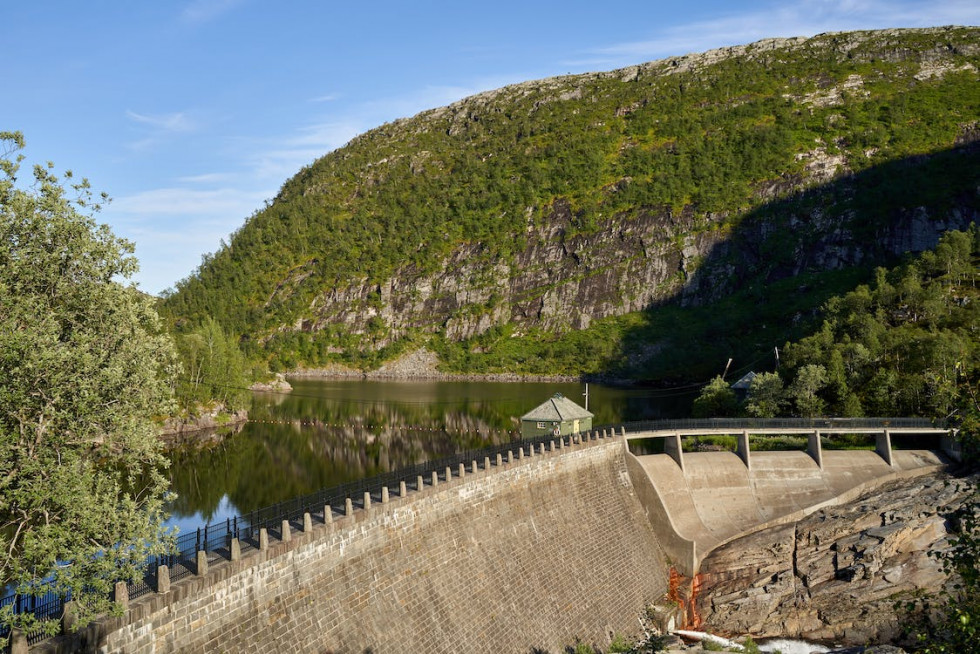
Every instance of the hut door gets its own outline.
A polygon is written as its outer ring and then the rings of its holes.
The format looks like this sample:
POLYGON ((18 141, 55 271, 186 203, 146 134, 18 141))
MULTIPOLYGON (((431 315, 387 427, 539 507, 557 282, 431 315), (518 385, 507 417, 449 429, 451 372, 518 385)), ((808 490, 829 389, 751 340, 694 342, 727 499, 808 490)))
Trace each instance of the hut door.
POLYGON ((573 421, 573 433, 579 433, 580 429, 580 423, 578 419, 577 419, 573 421))

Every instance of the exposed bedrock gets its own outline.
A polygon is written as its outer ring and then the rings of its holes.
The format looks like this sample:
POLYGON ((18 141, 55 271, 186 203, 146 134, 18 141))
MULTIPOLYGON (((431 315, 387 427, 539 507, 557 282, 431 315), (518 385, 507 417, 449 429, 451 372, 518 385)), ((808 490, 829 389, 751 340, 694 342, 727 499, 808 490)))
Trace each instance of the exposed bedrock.
POLYGON ((947 548, 948 525, 944 516, 977 488, 977 478, 958 479, 943 472, 928 476, 892 482, 849 503, 822 509, 796 522, 765 529, 731 541, 708 554, 701 565, 695 607, 704 628, 715 633, 797 637, 851 645, 891 641, 900 636, 902 613, 896 611, 896 601, 920 591, 937 592, 947 581, 938 563, 927 552, 947 548))

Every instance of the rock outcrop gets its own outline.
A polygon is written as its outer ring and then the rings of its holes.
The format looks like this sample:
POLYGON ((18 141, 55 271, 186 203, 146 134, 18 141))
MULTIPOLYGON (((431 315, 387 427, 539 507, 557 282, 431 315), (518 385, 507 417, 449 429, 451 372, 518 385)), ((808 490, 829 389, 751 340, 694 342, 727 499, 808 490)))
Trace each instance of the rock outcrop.
POLYGON ((737 539, 709 554, 702 564, 695 606, 703 627, 715 633, 751 634, 755 637, 784 636, 852 645, 892 641, 900 636, 902 616, 895 602, 917 593, 937 591, 948 581, 938 563, 928 552, 947 548, 948 525, 944 516, 976 489, 978 478, 958 479, 945 474, 895 482, 845 505, 820 510, 794 524, 775 527, 737 539))

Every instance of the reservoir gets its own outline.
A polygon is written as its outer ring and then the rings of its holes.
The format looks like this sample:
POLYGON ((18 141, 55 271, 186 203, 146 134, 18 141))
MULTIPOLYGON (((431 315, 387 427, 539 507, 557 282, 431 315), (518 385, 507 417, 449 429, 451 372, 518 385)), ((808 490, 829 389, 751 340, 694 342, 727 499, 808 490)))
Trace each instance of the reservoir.
MULTIPOLYGON (((170 456, 171 489, 178 495, 170 505, 171 520, 182 532, 334 486, 463 451, 520 438, 520 417, 558 392, 584 407, 586 386, 580 383, 538 382, 385 381, 368 380, 294 379, 292 393, 254 393, 248 423, 222 433, 192 434, 170 456)), ((596 426, 685 415, 697 391, 610 387, 590 383, 588 404, 596 426)))

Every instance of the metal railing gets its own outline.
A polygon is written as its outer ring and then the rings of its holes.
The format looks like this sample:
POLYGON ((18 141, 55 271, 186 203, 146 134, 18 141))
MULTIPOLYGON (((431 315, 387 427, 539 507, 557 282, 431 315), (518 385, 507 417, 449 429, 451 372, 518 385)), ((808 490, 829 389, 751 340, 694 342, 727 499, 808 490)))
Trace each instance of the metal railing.
POLYGON ((701 429, 729 429, 737 431, 756 429, 807 429, 811 430, 830 429, 942 429, 946 426, 926 418, 886 417, 852 418, 721 418, 660 420, 625 423, 630 432, 647 431, 691 431, 701 429))
MULTIPOLYGON (((518 450, 530 455, 528 450, 552 442, 571 445, 572 436, 545 435, 461 452, 442 458, 419 463, 384 474, 331 487, 220 521, 177 536, 171 553, 149 558, 143 577, 127 584, 129 600, 157 591, 158 566, 167 566, 170 580, 175 581, 198 573, 198 552, 205 552, 209 563, 230 558, 231 540, 238 539, 242 552, 259 548, 259 531, 265 529, 271 538, 280 539, 283 521, 302 530, 305 513, 322 525, 344 515, 348 498, 354 508, 364 508, 366 493, 375 501, 379 501, 384 487, 399 489, 403 481, 407 490, 418 491, 432 485, 434 472, 439 483, 447 481, 447 467, 453 476, 462 463, 470 473, 473 462, 482 471, 497 466, 497 454, 504 456, 509 450, 516 458, 518 450), (331 512, 329 518, 325 513, 327 506, 331 512)), ((61 618, 67 599, 50 592, 42 597, 10 595, 0 599, 0 606, 15 604, 15 613, 31 612, 40 619, 61 618)), ((44 633, 39 629, 26 634, 30 645, 45 639, 44 633)), ((623 429, 619 426, 604 425, 591 429, 598 435, 606 430, 623 429)), ((10 633, 0 626, 0 639, 10 633)))

